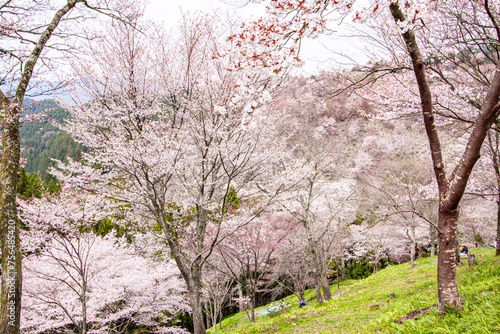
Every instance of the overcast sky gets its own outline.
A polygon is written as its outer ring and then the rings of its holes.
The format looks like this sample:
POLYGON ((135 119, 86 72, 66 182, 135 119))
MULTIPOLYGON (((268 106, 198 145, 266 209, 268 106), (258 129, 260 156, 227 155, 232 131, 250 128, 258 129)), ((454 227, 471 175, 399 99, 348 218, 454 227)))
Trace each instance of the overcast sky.
MULTIPOLYGON (((258 18, 260 16, 265 15, 264 4, 248 4, 244 6, 238 6, 237 3, 245 4, 245 0, 184 0, 180 1, 162 0, 151 0, 145 14, 157 21, 162 21, 170 28, 175 28, 181 17, 181 12, 197 12, 195 11, 210 12, 214 11, 223 12, 234 12, 244 19, 258 18)), ((353 38, 340 38, 341 33, 336 33, 332 36, 328 37, 324 36, 318 39, 310 41, 304 41, 301 50, 301 58, 305 61, 305 66, 298 72, 307 75, 312 74, 316 74, 321 70, 341 67, 339 63, 346 63, 349 59, 335 56, 333 51, 351 55, 358 62, 363 63, 367 61, 360 50, 363 46, 361 42, 353 38)))

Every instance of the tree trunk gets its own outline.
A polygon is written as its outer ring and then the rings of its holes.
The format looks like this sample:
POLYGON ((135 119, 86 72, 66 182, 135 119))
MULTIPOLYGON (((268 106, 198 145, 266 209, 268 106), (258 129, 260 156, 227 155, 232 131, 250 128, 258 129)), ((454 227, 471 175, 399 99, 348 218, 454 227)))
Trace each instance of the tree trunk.
POLYGON ((317 247, 317 242, 315 242, 313 234, 307 220, 303 220, 303 226, 305 227, 309 246, 310 248, 311 256, 313 264, 313 275, 316 295, 318 303, 323 303, 323 298, 321 292, 321 276, 322 270, 319 263, 317 247))
POLYGON ((444 212, 440 209, 438 223, 439 235, 437 277, 438 303, 438 311, 441 315, 446 312, 448 308, 456 309, 462 312, 462 307, 456 280, 456 246, 457 242, 456 237, 457 224, 459 209, 449 212, 444 212))
POLYGON ((412 225, 410 230, 411 232, 410 239, 411 243, 411 247, 410 251, 411 255, 411 265, 414 266, 415 264, 415 252, 416 244, 415 227, 412 221, 412 225))
MULTIPOLYGON (((500 161, 499 163, 500 155, 500 136, 498 131, 494 131, 490 130, 488 133, 488 140, 491 158, 496 179, 496 188, 495 190, 497 194, 500 194, 500 161)), ((497 217, 496 244, 495 249, 496 247, 495 255, 500 257, 500 195, 497 195, 497 201, 496 199, 497 207, 497 217)), ((499 123, 497 120, 496 124, 496 128, 499 129, 499 123)))
POLYGON ((21 297, 22 289, 22 281, 21 252, 19 234, 19 226, 17 217, 16 198, 17 177, 19 168, 20 151, 19 132, 19 106, 10 106, 10 101, 0 92, 1 104, 1 108, 4 113, 4 117, 2 121, 2 139, 3 151, 2 168, 0 176, 0 185, 1 193, 0 202, 1 206, 0 215, 0 221, 2 252, 3 257, 2 262, 2 273, 0 311, 0 333, 5 334, 14 334, 20 332, 21 297))
POLYGON ((243 312, 245 310, 243 302, 243 293, 241 284, 238 284, 238 304, 239 312, 243 312))
POLYGON ((320 281, 322 288, 323 292, 324 300, 327 301, 331 299, 331 294, 330 287, 327 276, 327 269, 326 262, 322 256, 322 260, 320 264, 322 269, 321 276, 321 281, 320 281))
POLYGON ((429 224, 429 230, 430 248, 430 255, 431 257, 435 256, 436 246, 437 231, 433 224, 429 224))
MULTIPOLYGON (((438 230, 439 241, 438 256, 438 296, 439 314, 444 313, 447 308, 462 310, 461 302, 458 293, 456 278, 456 236, 459 205, 472 170, 479 157, 482 144, 493 122, 498 116, 500 108, 499 100, 500 96, 500 63, 496 65, 496 70, 480 112, 476 119, 464 153, 451 178, 447 179, 445 165, 442 155, 441 145, 436 127, 432 104, 432 96, 425 70, 425 64, 424 59, 419 49, 414 32, 411 27, 405 30, 402 34, 413 64, 413 69, 418 85, 424 123, 429 144, 436 179, 439 191, 438 230)), ((399 3, 393 2, 389 7, 393 17, 397 23, 406 21, 406 17, 399 7, 399 3)))
POLYGON ((321 280, 321 285, 323 290, 324 300, 327 301, 331 299, 331 295, 330 286, 327 279, 326 275, 323 274, 321 280))
POLYGON ((256 294, 254 290, 251 295, 251 306, 250 319, 252 323, 255 323, 255 308, 256 294))
MULTIPOLYGON (((500 200, 498 201, 497 202, 497 226, 496 245, 496 251, 495 255, 498 256, 500 256, 500 200)), ((500 190, 500 185, 499 188, 500 190)))
POLYGON ((86 299, 86 295, 87 285, 84 277, 80 277, 82 278, 81 297, 79 298, 81 298, 80 302, 81 302, 82 313, 81 330, 81 334, 86 334, 87 332, 87 316, 86 299))
POLYGON ((341 260, 341 273, 342 279, 343 281, 347 279, 345 268, 345 261, 343 257, 341 260))
POLYGON ((206 334, 206 329, 204 323, 203 315, 202 311, 200 293, 200 283, 201 275, 193 275, 192 279, 190 280, 189 289, 190 304, 192 309, 192 313, 194 332, 196 334, 206 334))
POLYGON ((322 303, 323 299, 321 291, 320 272, 321 271, 319 268, 317 256, 315 250, 316 249, 311 249, 314 269, 313 267, 313 276, 315 288, 316 295, 316 299, 318 303, 322 303))
POLYGON ((339 263, 338 258, 335 259, 336 267, 336 273, 337 287, 338 291, 340 289, 340 285, 339 268, 339 263))

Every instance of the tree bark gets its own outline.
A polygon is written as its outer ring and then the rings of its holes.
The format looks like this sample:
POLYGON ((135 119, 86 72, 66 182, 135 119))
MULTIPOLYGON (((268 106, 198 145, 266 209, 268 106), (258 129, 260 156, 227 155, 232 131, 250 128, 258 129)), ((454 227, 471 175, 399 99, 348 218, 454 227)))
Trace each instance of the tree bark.
POLYGON ((331 293, 330 288, 327 277, 324 272, 321 278, 321 284, 325 301, 327 301, 331 299, 331 293))
POLYGON ((430 255, 432 258, 435 254, 436 249, 436 246, 437 231, 433 224, 429 224, 429 231, 430 247, 430 255))
POLYGON ((324 300, 327 301, 331 299, 331 293, 329 284, 327 276, 327 267, 326 262, 323 256, 322 255, 320 264, 322 270, 320 278, 322 280, 320 281, 322 288, 323 292, 324 300))
POLYGON ((456 281, 456 236, 457 222, 459 213, 458 209, 450 212, 439 212, 438 229, 438 263, 437 280, 438 300, 439 312, 444 313, 448 307, 462 311, 461 301, 458 293, 458 289, 456 281))
POLYGON ((315 288, 317 302, 322 304, 323 300, 323 299, 321 291, 321 283, 320 279, 321 273, 321 268, 319 267, 317 251, 315 244, 312 240, 309 240, 310 248, 312 256, 313 264, 313 276, 315 288))
POLYGON ((412 226, 411 224, 410 230, 411 234, 410 235, 411 247, 410 251, 411 259, 411 265, 414 266, 415 264, 415 258, 416 242, 415 227, 412 220, 412 226))
MULTIPOLYGON (((497 218, 496 243, 496 248, 495 255, 500 257, 500 161, 499 163, 500 155, 499 145, 500 143, 500 136, 497 130, 492 133, 491 129, 488 133, 488 139, 490 152, 496 179, 496 185, 497 201, 496 199, 497 207, 497 218)), ((497 121, 496 126, 498 129, 499 125, 497 121)))
POLYGON ((196 334, 206 334, 206 329, 204 323, 203 315, 202 311, 200 294, 201 280, 201 275, 193 275, 188 286, 189 288, 190 306, 191 304, 193 322, 194 332, 196 334))
MULTIPOLYGON (((446 178, 446 172, 439 138, 435 123, 432 105, 432 97, 429 84, 426 75, 424 61, 417 44, 413 30, 410 28, 402 33, 402 34, 413 64, 413 70, 418 84, 425 127, 429 143, 434 169, 439 191, 438 230, 439 245, 438 250, 438 314, 444 314, 449 308, 461 311, 462 307, 458 292, 456 280, 456 235, 460 201, 464 193, 472 169, 479 157, 481 148, 487 133, 493 122, 498 117, 500 90, 500 63, 498 64, 483 106, 477 118, 461 161, 450 179, 446 178)), ((407 19, 400 8, 398 3, 390 3, 391 13, 396 22, 403 22, 407 19)))
POLYGON ((342 281, 346 280, 347 278, 346 272, 345 269, 345 261, 343 257, 341 260, 341 271, 342 281))
POLYGON ((496 256, 500 256, 500 200, 498 200, 497 203, 497 226, 496 245, 496 250, 495 254, 496 256))

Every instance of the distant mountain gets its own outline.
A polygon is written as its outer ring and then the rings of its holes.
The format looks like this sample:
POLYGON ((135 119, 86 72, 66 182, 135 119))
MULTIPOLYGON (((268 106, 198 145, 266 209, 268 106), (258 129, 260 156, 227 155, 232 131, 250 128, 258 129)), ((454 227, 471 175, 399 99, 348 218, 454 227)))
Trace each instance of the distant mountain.
POLYGON ((41 179, 43 180, 47 174, 47 169, 55 164, 51 159, 61 160, 65 161, 67 156, 78 160, 85 149, 83 146, 75 142, 72 137, 51 124, 49 121, 54 120, 58 122, 62 122, 71 117, 70 113, 62 108, 53 100, 43 100, 36 103, 29 105, 32 101, 27 101, 27 108, 23 111, 22 116, 32 114, 37 114, 46 110, 47 116, 47 121, 35 122, 26 122, 21 124, 20 129, 21 147, 25 147, 21 157, 28 159, 27 160, 25 167, 27 173, 31 173, 36 172, 41 179))

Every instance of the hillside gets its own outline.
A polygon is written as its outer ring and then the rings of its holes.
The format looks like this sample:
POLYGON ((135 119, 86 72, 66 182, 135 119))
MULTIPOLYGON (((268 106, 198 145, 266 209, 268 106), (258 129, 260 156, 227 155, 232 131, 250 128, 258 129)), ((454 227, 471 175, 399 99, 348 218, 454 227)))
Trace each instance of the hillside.
MULTIPOLYGON (((494 248, 479 248, 470 250, 477 256, 477 265, 469 267, 466 260, 459 266, 457 272, 460 296, 464 299, 464 312, 441 317, 437 315, 437 309, 433 308, 423 316, 416 320, 407 320, 402 324, 397 324, 393 321, 411 312, 437 303, 436 278, 437 257, 417 260, 415 267, 411 267, 409 263, 388 267, 365 279, 356 281, 350 280, 340 283, 340 292, 335 285, 331 286, 333 299, 320 305, 311 300, 304 308, 298 309, 298 299, 292 295, 283 300, 290 306, 273 314, 258 316, 255 324, 250 323, 244 312, 223 319, 222 329, 216 328, 218 333, 357 333, 500 333, 500 258, 494 256, 494 248)), ((270 306, 268 305, 258 309, 255 314, 260 314, 270 306)), ((306 299, 312 297, 315 291, 309 290, 306 295, 306 299)), ((280 305, 278 300, 274 305, 280 305)))
POLYGON ((21 156, 26 159, 25 168, 27 173, 31 173, 36 172, 43 181, 45 177, 48 167, 56 165, 51 159, 63 160, 68 156, 79 160, 81 153, 84 148, 73 140, 71 136, 63 132, 51 124, 50 121, 56 121, 60 123, 71 116, 68 112, 60 107, 52 100, 44 100, 29 106, 23 111, 23 115, 31 114, 35 114, 46 111, 47 117, 47 121, 22 123, 20 127, 21 147, 24 147, 24 151, 21 156))

